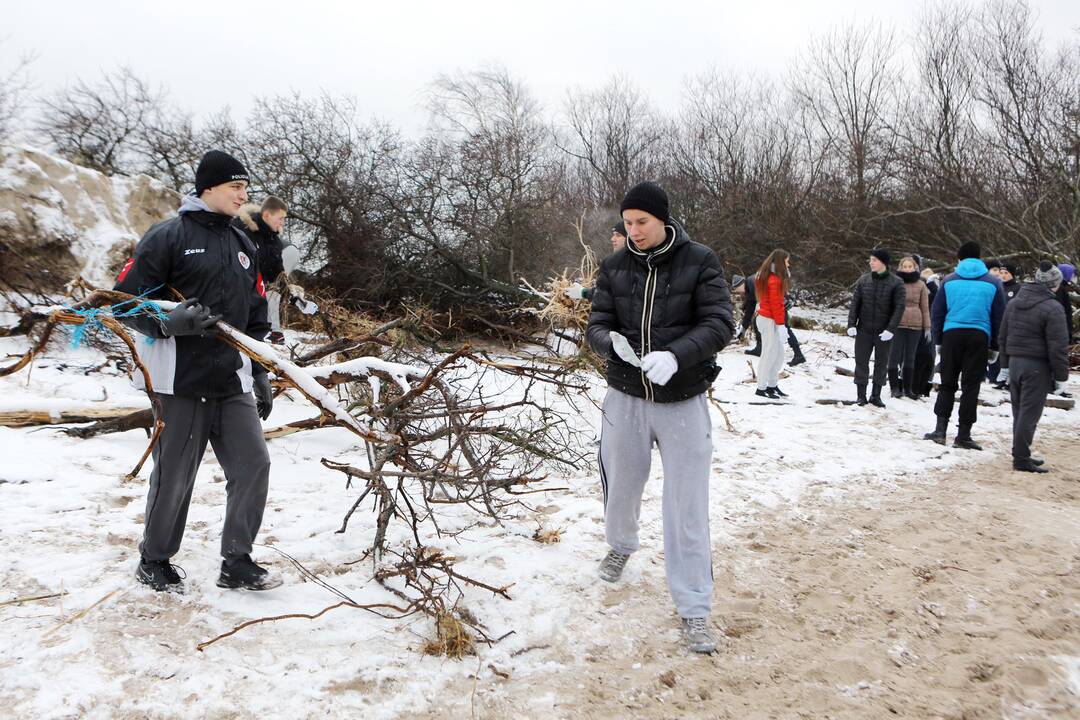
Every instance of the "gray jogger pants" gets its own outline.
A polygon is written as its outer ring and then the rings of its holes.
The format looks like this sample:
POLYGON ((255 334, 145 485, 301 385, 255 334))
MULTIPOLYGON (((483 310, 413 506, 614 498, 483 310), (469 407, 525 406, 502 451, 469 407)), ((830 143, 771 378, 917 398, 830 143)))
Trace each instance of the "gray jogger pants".
POLYGON ((1054 385, 1048 360, 1016 356, 1009 356, 1009 384, 1013 422, 1013 435, 1012 456, 1014 460, 1025 460, 1031 457, 1030 449, 1037 425, 1043 413, 1047 396, 1054 385))
POLYGON ((711 426, 705 394, 674 403, 654 403, 609 388, 604 402, 600 451, 600 470, 604 493, 606 537, 611 549, 628 555, 639 548, 639 518, 643 491, 649 476, 653 443, 659 447, 664 474, 662 509, 667 583, 679 614, 683 618, 707 617, 710 611, 713 587, 708 495, 712 453, 711 426))
POLYGON ((154 466, 150 477, 146 508, 144 534, 140 547, 141 557, 153 561, 169 560, 178 552, 183 536, 197 471, 209 440, 225 473, 227 497, 220 552, 225 559, 232 559, 250 553, 262 520, 267 495, 270 461, 253 396, 247 392, 224 397, 203 399, 159 394, 163 409, 164 430, 153 452, 154 466))

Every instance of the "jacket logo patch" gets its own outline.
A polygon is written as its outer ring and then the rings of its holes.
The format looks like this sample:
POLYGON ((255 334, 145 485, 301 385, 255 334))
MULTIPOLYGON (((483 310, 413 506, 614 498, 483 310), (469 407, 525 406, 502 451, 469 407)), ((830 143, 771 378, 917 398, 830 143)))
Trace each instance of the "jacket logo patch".
POLYGON ((123 281, 129 272, 132 267, 134 263, 134 258, 129 258, 126 262, 118 276, 117 281, 123 281))
POLYGON ((246 254, 241 250, 238 254, 238 258, 241 265, 246 271, 250 266, 250 260, 246 254))
POLYGON ((205 253, 205 248, 189 248, 184 251, 183 255, 187 256, 188 255, 198 254, 205 253))

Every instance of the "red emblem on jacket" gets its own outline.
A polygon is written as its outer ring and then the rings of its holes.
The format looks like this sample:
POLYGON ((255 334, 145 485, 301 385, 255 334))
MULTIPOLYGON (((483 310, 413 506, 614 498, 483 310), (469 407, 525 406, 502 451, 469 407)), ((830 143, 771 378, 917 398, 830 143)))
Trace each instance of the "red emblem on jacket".
POLYGON ((134 263, 134 258, 129 258, 126 262, 118 276, 117 280, 118 282, 123 281, 126 276, 132 267, 134 263))

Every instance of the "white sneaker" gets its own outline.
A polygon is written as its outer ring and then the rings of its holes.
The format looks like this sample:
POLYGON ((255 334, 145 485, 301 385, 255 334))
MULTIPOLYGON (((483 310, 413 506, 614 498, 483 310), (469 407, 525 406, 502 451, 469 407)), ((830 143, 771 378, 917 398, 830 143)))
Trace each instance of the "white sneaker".
POLYGON ((612 550, 607 553, 600 565, 599 571, 599 575, 602 580, 613 583, 619 580, 629 558, 629 554, 623 554, 612 550))
POLYGON ((717 643, 709 627, 707 618, 682 618, 682 633, 688 649, 692 652, 710 654, 716 651, 717 643))

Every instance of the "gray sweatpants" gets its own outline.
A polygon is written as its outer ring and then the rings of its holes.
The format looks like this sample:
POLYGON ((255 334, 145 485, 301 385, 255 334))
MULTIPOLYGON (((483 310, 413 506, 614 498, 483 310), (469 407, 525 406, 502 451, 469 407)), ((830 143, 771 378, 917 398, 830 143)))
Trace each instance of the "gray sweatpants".
POLYGON ((1016 356, 1009 356, 1009 383, 1013 421, 1013 435, 1012 456, 1014 460, 1025 460, 1031 457, 1030 449, 1036 428, 1044 409, 1047 396, 1054 385, 1048 360, 1016 356))
POLYGON ((639 549, 639 519, 643 491, 649 476, 653 443, 659 447, 664 474, 662 509, 664 547, 667 581, 679 615, 684 618, 707 617, 710 611, 713 587, 709 522, 709 483, 712 453, 711 426, 706 398, 704 394, 680 402, 654 403, 609 388, 604 402, 600 451, 600 471, 604 494, 606 539, 613 550, 627 555, 639 549))
POLYGON ((282 330, 280 322, 282 294, 277 290, 273 289, 266 290, 267 310, 267 317, 272 331, 281 332, 282 330))
POLYGON ((169 560, 180 548, 197 471, 209 440, 225 473, 227 497, 220 552, 225 559, 232 559, 250 553, 261 522, 267 496, 270 460, 253 396, 247 392, 219 398, 199 398, 159 395, 163 409, 164 430, 153 452, 154 466, 149 482, 143 539, 139 547, 143 558, 154 561, 169 560))

